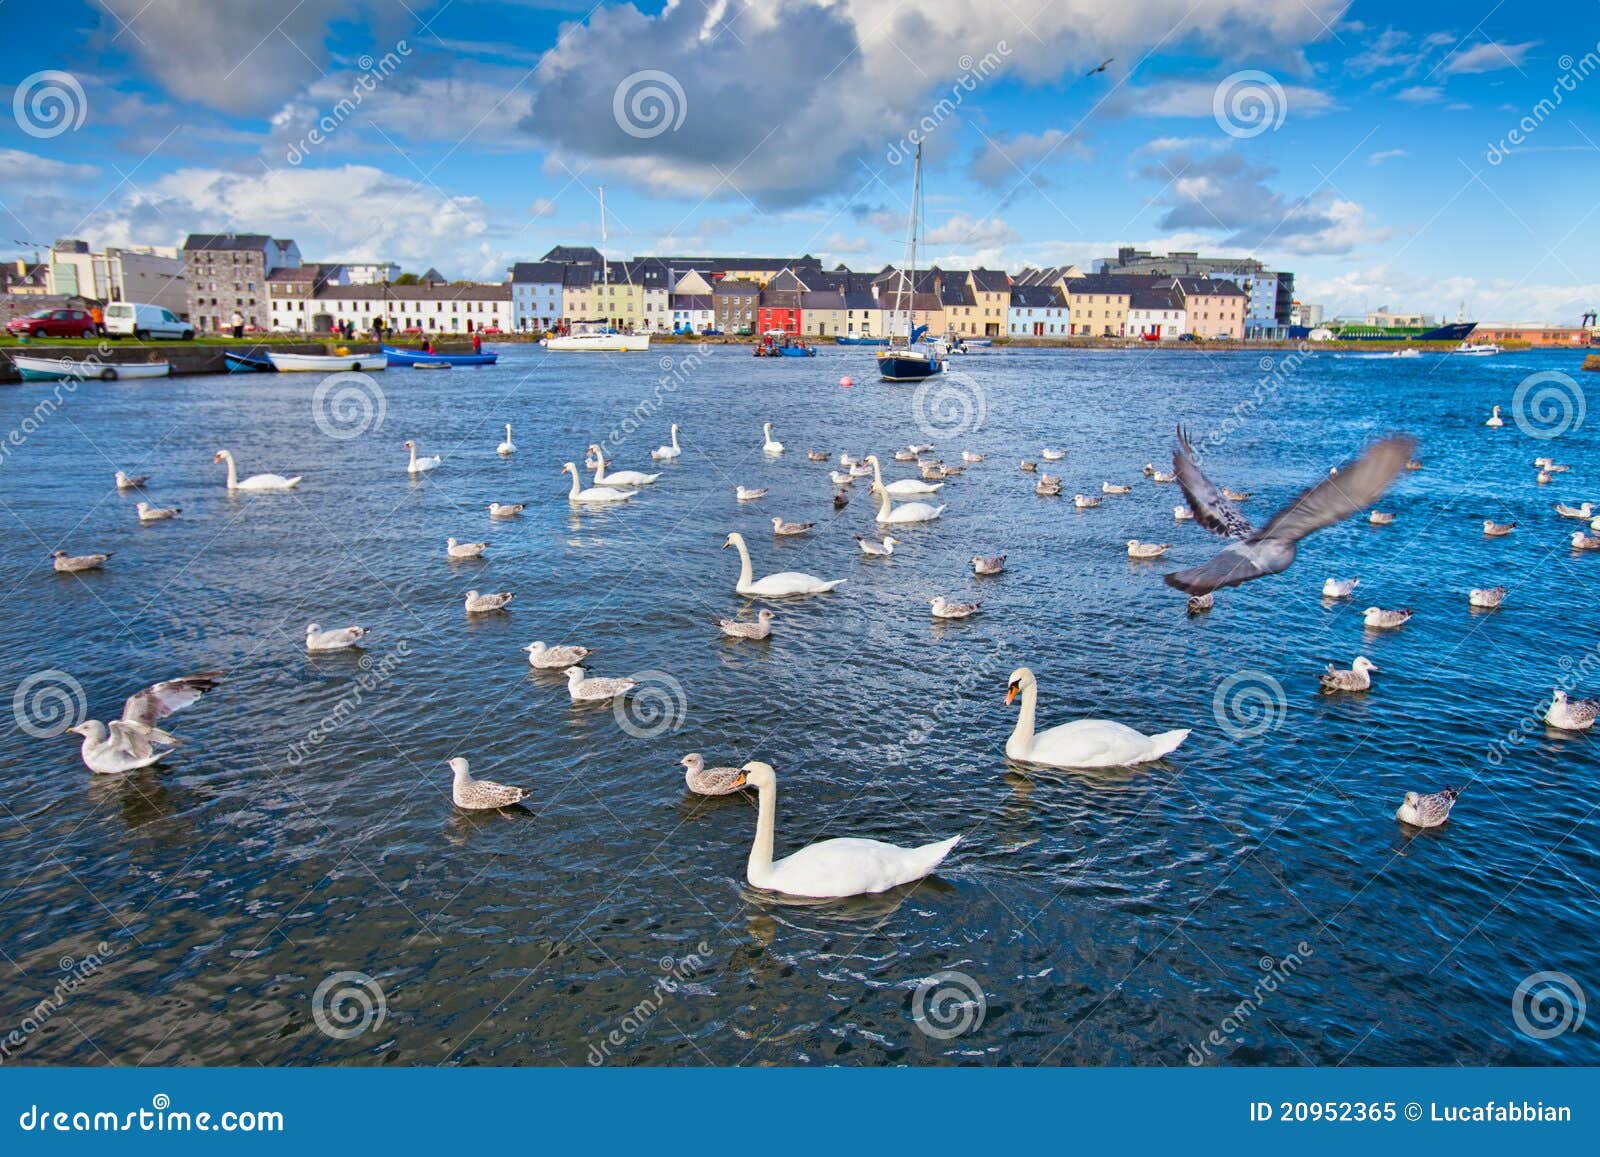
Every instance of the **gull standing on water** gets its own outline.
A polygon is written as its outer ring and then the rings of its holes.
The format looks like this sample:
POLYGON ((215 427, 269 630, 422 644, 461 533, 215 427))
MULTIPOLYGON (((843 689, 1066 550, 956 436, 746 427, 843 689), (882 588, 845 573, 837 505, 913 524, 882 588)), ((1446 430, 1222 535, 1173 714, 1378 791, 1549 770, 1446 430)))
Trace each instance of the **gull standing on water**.
POLYGON ((1402 803, 1395 813, 1398 820, 1413 827, 1422 828, 1432 828, 1442 826, 1447 820, 1461 790, 1448 786, 1440 792, 1425 795, 1412 791, 1406 792, 1402 803))
POLYGON ((147 767, 159 761, 181 741, 156 725, 160 720, 192 704, 218 685, 223 673, 213 670, 154 684, 126 699, 121 719, 107 723, 89 719, 68 730, 82 737, 81 758, 93 773, 119 774, 147 767))
POLYGON ((464 810, 494 810, 518 804, 529 797, 530 793, 522 787, 503 785, 492 781, 476 779, 469 774, 469 762, 466 758, 456 757, 448 761, 453 774, 452 798, 455 806, 464 810))
POLYGON ((1179 483, 1200 525, 1232 541, 1205 565, 1167 574, 1164 581, 1187 594, 1201 594, 1224 587, 1234 586, 1287 569, 1295 559, 1297 543, 1312 533, 1345 519, 1377 500, 1393 481, 1416 446, 1415 439, 1400 434, 1375 442, 1356 460, 1305 491, 1270 518, 1260 530, 1256 529, 1200 470, 1184 432, 1180 428, 1173 462, 1179 483))

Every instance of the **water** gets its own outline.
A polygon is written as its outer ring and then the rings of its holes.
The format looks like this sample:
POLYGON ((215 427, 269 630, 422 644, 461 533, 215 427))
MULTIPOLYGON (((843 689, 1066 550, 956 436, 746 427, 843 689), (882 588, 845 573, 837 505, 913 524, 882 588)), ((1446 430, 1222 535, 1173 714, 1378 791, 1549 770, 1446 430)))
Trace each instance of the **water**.
MULTIPOLYGON (((1574 556, 1551 502, 1595 497, 1597 421, 1548 442, 1481 424, 1532 370, 1573 370, 1565 353, 1393 361, 1316 356, 1263 391, 1259 354, 998 352, 958 359, 954 386, 984 400, 981 430, 925 439, 912 420, 912 389, 873 381, 869 350, 771 362, 721 347, 661 390, 662 356, 585 358, 510 346, 496 369, 384 373, 382 428, 341 441, 313 423, 311 374, 83 384, 3 464, 4 688, 51 668, 77 678, 95 718, 156 678, 226 669, 224 686, 169 722, 188 743, 168 764, 122 780, 88 775, 72 739, 6 733, 0 915, 5 1024, 28 1028, 17 1056, 48 1063, 771 1064, 1597 1063, 1593 1028, 1537 1039, 1518 1031, 1511 1004, 1519 981, 1542 970, 1600 983, 1593 738, 1534 730, 1495 763, 1489 753, 1575 664, 1594 695, 1596 555, 1574 556), (1125 558, 1127 538, 1170 541, 1178 565, 1201 562, 1217 542, 1170 514, 1179 492, 1140 477, 1144 462, 1166 467, 1178 421, 1192 426, 1218 481, 1256 492, 1245 508, 1257 520, 1382 429, 1414 431, 1425 463, 1382 502, 1399 517, 1385 530, 1351 522, 1310 539, 1288 574, 1220 595, 1214 613, 1191 620, 1154 565, 1125 558), (910 843, 965 833, 944 871, 921 887, 852 903, 788 905, 744 886, 754 801, 688 798, 676 760, 693 749, 717 765, 764 758, 780 771, 779 851, 841 833, 910 843), (839 516, 809 448, 881 453, 921 439, 990 456, 943 490, 944 519, 904 530, 893 560, 862 561, 851 536, 871 529, 863 486, 839 516), (1007 674, 1024 663, 1039 675, 1041 725, 1090 715, 1195 732, 1169 763, 1118 774, 1029 773, 1005 761, 1007 674), (664 672, 682 689, 681 727, 654 738, 625 732, 608 708, 573 709, 559 674, 530 674, 519 649, 534 638, 593 646, 594 674, 664 672), (615 451, 616 468, 641 468, 678 420, 686 452, 629 508, 574 514, 559 469, 644 403, 644 423, 615 451), (851 580, 835 595, 782 603, 770 643, 723 643, 711 620, 740 610, 730 529, 749 539, 758 574, 789 568, 851 580), (922 1031, 917 986, 943 971, 964 972, 985 995, 983 1023, 955 1036, 922 1031), (462 816, 451 809, 446 759, 461 753, 479 774, 532 789, 528 813, 462 816), (1036 496, 1016 460, 1060 444, 1068 495, 1113 479, 1135 487, 1088 513, 1036 496), (1258 734, 1229 738, 1213 709, 1218 687, 1238 673, 1284 698, 1258 734), (1447 828, 1413 837, 1391 819, 1403 791, 1471 782, 1447 828), (225 446, 252 471, 305 474, 295 494, 228 498, 212 453, 225 446), (109 483, 114 469, 153 474, 149 498, 184 508, 179 521, 142 528, 109 483), (1383 670, 1367 697, 1318 698, 1316 672, 1363 652, 1383 670), (365 655, 306 656, 300 638, 308 621, 372 628, 365 655), (360 1033, 362 1005, 313 995, 340 971, 366 973, 384 1016, 360 1033), (104 573, 56 577, 46 557, 55 547, 116 553, 104 573), (515 591, 511 613, 468 623, 460 603, 467 588, 515 591), (66 968, 91 972, 42 1027, 23 1021, 66 968), (1404 630, 1368 636, 1357 613, 1368 603, 1417 608, 1404 630), (936 625, 926 602, 936 594, 984 600, 978 618, 936 625), (492 541, 488 562, 455 566, 443 559, 445 536, 492 541), (1470 613, 1465 590, 1503 581, 1512 592, 1498 614, 1470 613), (406 439, 447 462, 420 483, 404 473, 406 439), (1328 575, 1363 579, 1354 607, 1319 599, 1328 575), (811 536, 774 543, 771 515, 819 522, 811 536), (1547 452, 1575 468, 1540 488, 1530 462, 1547 452), (965 560, 1004 550, 1007 573, 976 580, 965 560), (519 523, 489 523, 491 500, 529 503, 519 523), (765 420, 790 451, 774 462, 759 452, 765 420), (1509 539, 1484 539, 1481 518, 1520 523, 1509 539), (492 452, 508 420, 520 452, 506 462, 492 452), (771 487, 762 503, 735 504, 734 485, 771 487)), ((0 390, 0 429, 18 429, 52 386, 0 390)), ((970 1026, 977 1005, 934 998, 925 1024, 970 1026)), ((680 720, 672 684, 652 675, 669 723, 680 720)))

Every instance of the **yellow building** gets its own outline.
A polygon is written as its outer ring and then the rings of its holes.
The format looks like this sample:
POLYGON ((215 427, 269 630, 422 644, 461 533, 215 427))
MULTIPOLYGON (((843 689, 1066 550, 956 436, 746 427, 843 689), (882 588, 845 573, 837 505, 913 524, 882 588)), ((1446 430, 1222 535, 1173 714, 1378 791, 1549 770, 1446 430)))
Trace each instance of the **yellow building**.
POLYGON ((1120 277, 1102 275, 1080 275, 1075 277, 1062 277, 1058 283, 1067 297, 1072 334, 1078 336, 1121 337, 1126 335, 1132 287, 1120 277))

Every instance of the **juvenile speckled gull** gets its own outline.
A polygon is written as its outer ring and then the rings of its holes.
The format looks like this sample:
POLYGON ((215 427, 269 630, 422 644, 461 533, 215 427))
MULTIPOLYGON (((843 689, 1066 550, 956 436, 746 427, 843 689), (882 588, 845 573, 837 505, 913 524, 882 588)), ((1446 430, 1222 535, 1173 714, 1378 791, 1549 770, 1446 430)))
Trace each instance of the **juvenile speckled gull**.
POLYGON ((455 806, 464 810, 493 810, 515 805, 528 798, 530 793, 522 787, 503 785, 494 781, 476 779, 470 775, 468 759, 457 757, 448 761, 453 774, 452 797, 455 806))
POLYGON ((946 599, 941 596, 930 601, 932 617, 944 619, 959 619, 969 617, 981 610, 982 602, 975 602, 965 603, 946 599))
POLYGON ((491 519, 502 520, 514 519, 523 513, 526 504, 505 504, 494 502, 488 505, 488 512, 491 519))
POLYGON ((1558 688, 1553 691, 1551 704, 1544 716, 1545 722, 1560 729, 1569 730, 1590 730, 1600 712, 1600 700, 1590 699, 1570 699, 1566 691, 1558 688))
POLYGON ((523 648, 528 654, 529 666, 542 669, 564 669, 581 663, 591 652, 591 648, 575 645, 550 647, 542 641, 536 641, 523 648))
POLYGON ((1502 604, 1507 592, 1507 588, 1501 584, 1490 588, 1474 588, 1469 591, 1469 606, 1488 609, 1497 608, 1502 604))
POLYGON ((1497 523, 1491 520, 1483 520, 1483 531, 1486 537, 1500 537, 1508 535, 1518 526, 1515 521, 1504 523, 1497 523))
POLYGON ((488 546, 489 542, 471 542, 461 543, 452 537, 447 539, 447 556, 454 560, 468 560, 480 558, 488 546))
POLYGON ((973 556, 971 564, 976 575, 995 575, 1000 573, 1004 570, 1007 556, 1003 554, 995 556, 973 556))
POLYGON ((1330 663, 1319 678, 1322 689, 1328 692, 1356 692, 1368 690, 1372 686, 1371 673, 1378 670, 1366 656, 1357 656, 1349 669, 1339 668, 1330 663))
POLYGON ((111 553, 97 553, 78 556, 69 556, 65 551, 57 550, 51 555, 53 568, 58 573, 76 573, 100 568, 112 556, 111 553))
POLYGON ((730 794, 739 790, 745 785, 742 769, 735 767, 706 767, 701 753, 689 753, 679 761, 685 768, 685 782, 690 791, 700 795, 717 796, 730 794))
POLYGON ((717 624, 724 635, 736 639, 761 640, 768 638, 771 632, 771 623, 776 616, 770 609, 762 609, 758 613, 756 622, 741 621, 724 617, 717 620, 717 624))
POLYGON ((1398 820, 1414 827, 1427 828, 1442 826, 1447 820, 1461 790, 1450 786, 1437 793, 1422 794, 1412 791, 1406 792, 1402 803, 1395 813, 1398 820))
POLYGON ((1160 558, 1166 554, 1171 548, 1171 544, 1146 543, 1136 539, 1129 539, 1127 543, 1127 554, 1131 559, 1140 560, 1150 560, 1160 558))
POLYGON ((1366 627, 1378 629, 1395 629, 1406 624, 1415 612, 1410 608, 1394 609, 1386 609, 1373 606, 1364 609, 1363 618, 1366 627))
POLYGON ((475 590, 468 590, 464 600, 466 614, 481 614, 504 610, 515 595, 509 592, 482 594, 475 590))
POLYGON ((119 490, 133 489, 143 487, 149 480, 149 475, 130 476, 119 470, 115 472, 115 479, 116 485, 119 490))
POLYGON ((136 504, 137 517, 141 523, 147 523, 173 519, 181 513, 181 507, 163 508, 153 507, 147 502, 141 501, 136 504))
POLYGON ((569 695, 572 702, 598 702, 612 699, 625 694, 638 685, 634 680, 619 678, 589 677, 582 667, 574 666, 566 669, 569 695))
POLYGON ((798 523, 785 521, 775 516, 772 520, 775 537, 797 536, 805 533, 814 527, 815 523, 811 522, 798 523))

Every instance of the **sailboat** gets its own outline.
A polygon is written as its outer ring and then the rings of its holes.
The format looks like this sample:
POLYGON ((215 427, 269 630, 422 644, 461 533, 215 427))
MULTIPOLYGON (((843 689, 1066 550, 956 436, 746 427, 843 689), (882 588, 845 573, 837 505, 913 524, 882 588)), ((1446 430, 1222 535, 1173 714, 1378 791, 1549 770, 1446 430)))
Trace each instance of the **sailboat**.
POLYGON ((906 319, 905 345, 896 345, 894 334, 890 336, 886 347, 876 354, 881 380, 894 382, 922 380, 942 372, 945 367, 946 348, 942 342, 918 344, 928 327, 915 325, 916 250, 919 237, 922 193, 922 149, 919 141, 915 157, 913 186, 908 227, 906 260, 902 265, 893 301, 905 309, 906 319))
MULTIPOLYGON (((631 352, 648 351, 650 343, 650 334, 625 334, 614 331, 605 320, 573 322, 569 333, 544 339, 543 344, 548 350, 556 352, 631 352)), ((602 292, 609 284, 608 275, 609 271, 603 248, 607 241, 606 222, 603 187, 597 187, 600 206, 602 292)))

